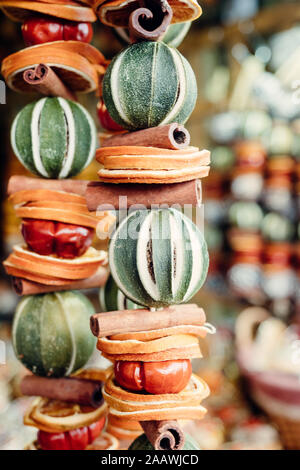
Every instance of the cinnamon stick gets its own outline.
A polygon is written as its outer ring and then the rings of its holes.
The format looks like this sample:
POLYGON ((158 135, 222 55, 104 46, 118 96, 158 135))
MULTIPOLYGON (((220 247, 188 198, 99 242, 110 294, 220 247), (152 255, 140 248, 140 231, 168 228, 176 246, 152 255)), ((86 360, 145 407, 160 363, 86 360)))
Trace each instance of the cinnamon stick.
POLYGON ((23 72, 23 78, 26 83, 32 86, 33 89, 42 94, 48 96, 59 96, 70 100, 77 101, 75 94, 66 87, 66 86, 54 71, 51 67, 41 63, 31 69, 28 69, 23 72))
POLYGON ((157 184, 153 185, 145 184, 134 184, 126 183, 116 184, 96 182, 93 181, 88 184, 86 192, 86 200, 89 211, 105 210, 106 206, 113 206, 116 210, 120 209, 129 208, 134 205, 138 204, 148 208, 165 205, 172 206, 176 204, 181 206, 188 205, 195 207, 201 204, 202 199, 201 180, 188 181, 188 182, 169 184, 157 184))
POLYGON ((141 421, 140 424, 144 431, 148 439, 153 446, 155 450, 179 450, 183 449, 185 443, 185 439, 184 434, 177 421, 141 421))
POLYGON ((88 182, 83 180, 73 180, 69 179, 63 180, 49 179, 45 179, 28 177, 20 175, 14 175, 9 179, 8 184, 7 190, 8 196, 16 192, 24 190, 43 189, 62 191, 68 192, 84 196, 88 182))
POLYGON ((183 126, 177 123, 173 123, 171 124, 154 127, 137 131, 118 134, 108 138, 103 142, 103 147, 126 146, 135 146, 154 147, 177 150, 179 149, 183 149, 189 146, 190 142, 190 135, 187 129, 183 126))
POLYGON ((140 0, 141 7, 132 12, 129 18, 129 33, 132 40, 145 40, 156 41, 163 36, 171 22, 173 16, 173 12, 167 0, 154 0, 150 1, 140 0))
POLYGON ((78 290, 94 288, 103 286, 106 282, 108 277, 108 270, 103 267, 100 267, 96 274, 92 277, 67 284, 62 286, 57 286, 45 285, 41 284, 21 278, 13 277, 12 279, 13 287, 15 291, 19 296, 28 295, 32 295, 45 293, 49 293, 58 291, 73 290, 78 290))
POLYGON ((93 334, 97 337, 104 337, 122 333, 145 331, 171 327, 181 325, 203 325, 206 320, 204 310, 193 304, 184 304, 186 305, 171 306, 160 310, 150 311, 146 309, 128 310, 100 313, 92 315, 90 321, 90 326, 93 334))
POLYGON ((42 377, 33 375, 26 375, 23 379, 20 385, 20 390, 23 395, 34 396, 40 396, 52 399, 75 403, 82 405, 90 406, 97 408, 103 404, 102 389, 103 383, 94 381, 69 377, 57 378, 42 377))

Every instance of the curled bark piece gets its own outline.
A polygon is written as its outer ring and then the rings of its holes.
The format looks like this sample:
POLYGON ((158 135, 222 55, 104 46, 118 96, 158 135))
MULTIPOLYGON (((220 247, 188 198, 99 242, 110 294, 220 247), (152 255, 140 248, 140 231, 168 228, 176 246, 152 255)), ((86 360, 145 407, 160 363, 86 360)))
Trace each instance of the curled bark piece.
POLYGON ((145 309, 129 310, 101 313, 91 316, 90 322, 92 333, 97 337, 101 337, 110 336, 115 334, 142 331, 146 331, 180 325, 203 325, 206 321, 204 310, 193 304, 184 304, 186 305, 171 306, 161 310, 154 311, 149 314, 149 310, 145 309))
POLYGON ((113 136, 105 140, 103 147, 132 146, 136 146, 155 147, 175 150, 187 148, 190 143, 190 135, 187 129, 183 126, 173 122, 172 124, 155 127, 133 132, 130 132, 113 136))
POLYGON ((153 446, 155 450, 179 450, 183 449, 185 441, 184 434, 177 421, 141 421, 140 423, 148 439, 153 446))
POLYGON ((169 184, 158 184, 154 185, 144 184, 128 184, 124 183, 118 184, 95 182, 89 182, 86 192, 86 200, 89 211, 93 212, 97 210, 105 210, 106 205, 112 206, 117 210, 127 208, 137 204, 150 208, 157 205, 161 206, 166 204, 170 206, 177 204, 182 206, 185 205, 191 205, 195 207, 200 205, 202 201, 202 197, 201 184, 200 180, 193 180, 188 182, 169 184))
POLYGON ((140 3, 141 7, 132 12, 129 19, 129 29, 131 38, 136 39, 155 41, 161 38, 170 24, 173 16, 173 12, 167 0, 154 0, 150 1, 142 0, 140 3))
POLYGON ((101 391, 103 383, 90 380, 85 380, 74 378, 51 378, 32 375, 28 375, 23 378, 20 387, 22 394, 30 396, 41 396, 47 398, 69 402, 73 403, 77 403, 81 405, 91 406, 97 408, 102 405, 104 401, 102 395, 102 391, 101 391))
POLYGON ((89 278, 82 280, 73 282, 63 285, 59 286, 55 285, 45 285, 25 279, 16 277, 13 277, 12 281, 15 292, 20 296, 25 295, 31 295, 54 292, 59 291, 69 290, 70 288, 74 290, 78 290, 94 288, 103 286, 105 284, 108 277, 108 272, 106 268, 100 267, 96 274, 89 278))
POLYGON ((44 64, 40 64, 33 68, 28 69, 23 72, 23 78, 26 83, 32 86, 35 90, 44 95, 49 96, 59 96, 70 100, 77 101, 74 93, 70 91, 62 81, 50 67, 44 64))
POLYGON ((61 191, 77 194, 83 196, 85 195, 87 185, 89 181, 81 180, 73 180, 69 179, 61 180, 45 179, 28 177, 21 175, 13 175, 9 180, 7 190, 7 194, 10 195, 20 191, 27 190, 34 190, 39 189, 61 191))

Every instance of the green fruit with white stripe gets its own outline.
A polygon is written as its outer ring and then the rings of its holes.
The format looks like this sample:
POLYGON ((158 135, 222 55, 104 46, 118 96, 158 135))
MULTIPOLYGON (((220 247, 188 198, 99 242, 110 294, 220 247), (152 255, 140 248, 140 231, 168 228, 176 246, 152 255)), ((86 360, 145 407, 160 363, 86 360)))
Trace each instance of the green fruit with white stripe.
POLYGON ((103 82, 103 98, 109 113, 116 123, 129 130, 142 129, 175 122, 183 124, 187 121, 194 108, 197 97, 197 86, 194 73, 189 63, 177 50, 161 42, 142 42, 131 45, 122 51, 113 59, 106 72, 103 82))
POLYGON ((102 312, 116 311, 121 310, 133 310, 138 309, 143 307, 135 303, 128 299, 118 287, 115 282, 111 275, 106 282, 105 286, 101 287, 99 291, 99 299, 102 312))
POLYGON ((172 209, 160 209, 158 210, 139 210, 132 213, 122 221, 110 240, 109 251, 109 260, 111 273, 116 283, 125 296, 138 304, 151 308, 157 308, 169 305, 187 302, 202 286, 206 278, 209 261, 206 242, 201 232, 193 222, 178 210, 172 209))
POLYGON ((22 164, 32 173, 45 178, 62 179, 72 177, 76 175, 89 165, 94 157, 97 145, 97 132, 93 119, 83 106, 77 103, 58 97, 60 98, 43 98, 26 106, 19 112, 14 121, 11 130, 11 142, 14 153, 22 164))
MULTIPOLYGON (((184 22, 182 23, 176 23, 169 25, 165 33, 161 38, 161 41, 170 46, 174 47, 178 47, 184 39, 188 32, 191 26, 191 22, 184 22)), ((121 41, 126 44, 126 43, 130 45, 131 41, 128 28, 116 27, 114 30, 121 41)))
POLYGON ((35 374, 41 376, 58 377, 67 376, 84 366, 94 351, 96 340, 90 330, 90 316, 95 313, 93 305, 82 293, 72 291, 27 296, 23 298, 17 307, 13 324, 13 344, 16 356, 22 362, 24 366, 35 374))

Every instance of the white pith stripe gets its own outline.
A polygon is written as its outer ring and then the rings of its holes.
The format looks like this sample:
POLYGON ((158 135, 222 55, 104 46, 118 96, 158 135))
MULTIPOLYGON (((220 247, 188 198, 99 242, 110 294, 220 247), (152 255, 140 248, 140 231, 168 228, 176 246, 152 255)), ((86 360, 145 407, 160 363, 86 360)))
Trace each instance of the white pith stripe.
POLYGON ((70 363, 68 368, 65 374, 66 376, 70 375, 70 374, 73 370, 76 358, 77 351, 75 338, 71 323, 67 313, 65 311, 61 296, 59 293, 54 294, 59 302, 60 305, 65 319, 69 330, 71 339, 72 347, 72 353, 70 363))
POLYGON ((111 72, 110 82, 111 84, 111 89, 112 99, 115 106, 122 120, 128 124, 130 124, 130 120, 127 117, 122 107, 121 103, 119 99, 119 88, 118 83, 119 71, 124 54, 125 56, 126 50, 122 52, 121 52, 114 63, 111 72))
POLYGON ((187 87, 185 71, 182 61, 177 50, 170 48, 169 50, 173 57, 174 62, 177 71, 179 83, 180 88, 179 95, 175 104, 163 121, 159 124, 162 125, 173 121, 173 118, 177 115, 183 104, 186 96, 186 87, 187 87))
POLYGON ((42 110, 47 98, 41 98, 36 104, 33 109, 31 124, 31 133, 32 149, 33 161, 35 166, 37 170, 41 175, 45 177, 49 177, 49 175, 45 169, 41 159, 40 152, 40 132, 39 125, 40 117, 42 110))
POLYGON ((111 239, 109 246, 108 256, 111 274, 118 286, 121 286, 121 290, 123 291, 124 295, 130 299, 134 299, 134 302, 138 300, 127 290, 125 286, 121 281, 118 275, 114 259, 114 248, 117 237, 124 224, 127 224, 129 218, 125 218, 120 224, 118 228, 111 239))
POLYGON ((201 246, 200 242, 194 231, 194 226, 190 223, 186 223, 185 225, 190 237, 190 244, 192 248, 193 252, 193 258, 192 256, 193 261, 191 277, 190 281, 189 286, 185 295, 183 301, 184 302, 189 299, 192 294, 194 289, 198 282, 201 277, 203 266, 203 258, 201 246), (199 253, 196 252, 199 251, 199 253))
POLYGON ((154 43, 153 51, 152 64, 151 73, 151 77, 150 81, 151 83, 151 87, 150 104, 149 113, 147 119, 148 127, 152 127, 151 124, 151 117, 153 106, 153 101, 155 82, 154 78, 155 76, 155 71, 157 59, 158 49, 158 44, 154 43))
POLYGON ((125 308, 125 297, 123 293, 118 288, 117 297, 117 309, 120 310, 124 310, 125 308))
POLYGON ((12 332, 12 339, 16 355, 18 355, 17 345, 16 340, 16 331, 18 327, 18 325, 19 319, 25 308, 27 304, 30 300, 30 297, 24 297, 19 304, 16 310, 13 323, 12 332))
POLYGON ((66 122, 66 132, 68 135, 68 145, 67 152, 62 163, 62 167, 58 177, 60 179, 67 177, 74 161, 75 153, 75 124, 73 114, 69 105, 67 101, 60 97, 58 99, 59 103, 63 110, 66 122))
MULTIPOLYGON (((149 233, 150 226, 151 226, 154 213, 150 212, 148 216, 145 219, 140 229, 137 245, 136 256, 137 269, 139 274, 140 280, 144 288, 149 295, 155 300, 159 300, 160 296, 158 287, 153 281, 150 274, 148 269, 147 252, 147 244, 150 240, 149 233)), ((152 260, 153 258, 153 245, 152 247, 152 260)))
POLYGON ((105 286, 101 288, 100 287, 99 296, 100 303, 101 309, 104 313, 105 311, 106 313, 107 309, 105 298, 105 291, 106 287, 105 286))
POLYGON ((171 245, 172 253, 171 252, 172 267, 172 297, 176 296, 179 287, 181 283, 184 261, 183 247, 182 240, 182 232, 179 228, 178 223, 174 215, 171 215, 169 220, 170 220, 171 245), (175 258, 176 266, 176 273, 175 277, 173 276, 174 270, 174 258, 173 253, 176 248, 176 260, 175 258))
POLYGON ((97 141, 98 137, 97 136, 97 132, 94 121, 93 120, 91 116, 87 111, 81 104, 77 103, 76 103, 79 108, 81 109, 85 116, 89 124, 91 135, 90 150, 85 164, 82 169, 86 168, 91 162, 94 158, 95 152, 97 145, 97 141))

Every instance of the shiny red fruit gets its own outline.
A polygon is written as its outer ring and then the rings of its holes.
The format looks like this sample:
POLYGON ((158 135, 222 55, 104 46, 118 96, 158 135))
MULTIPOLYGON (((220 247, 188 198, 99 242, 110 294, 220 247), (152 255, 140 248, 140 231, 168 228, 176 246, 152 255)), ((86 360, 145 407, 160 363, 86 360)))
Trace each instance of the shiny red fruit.
POLYGON ((91 246, 94 234, 94 229, 90 228, 69 224, 44 220, 32 219, 24 219, 22 225, 22 234, 26 243, 31 250, 41 255, 56 255, 59 257, 67 259, 72 259, 84 254, 90 246, 91 246))
POLYGON ((60 223, 56 223, 55 242, 56 254, 58 255, 56 256, 68 259, 72 259, 79 256, 83 255, 91 245, 93 240, 94 230, 90 228, 75 225, 60 223))
POLYGON ((22 234, 29 248, 33 251, 41 255, 45 255, 49 256, 53 253, 55 246, 55 223, 52 221, 39 220, 29 219, 24 219, 22 223, 22 229, 21 227, 22 234))
POLYGON ((58 433, 50 433, 43 431, 39 430, 37 438, 41 449, 46 450, 85 450, 87 446, 93 442, 100 434, 104 427, 105 423, 105 416, 98 421, 88 426, 64 432, 58 433))
POLYGON ((191 361, 189 360, 172 360, 174 361, 150 362, 140 362, 118 361, 115 363, 114 370, 116 380, 121 387, 133 391, 141 391, 143 390, 151 394, 167 394, 178 393, 184 389, 188 383, 192 374, 191 361))
POLYGON ((87 23, 71 22, 71 21, 65 23, 63 29, 63 39, 66 40, 70 40, 79 41, 83 42, 90 43, 93 37, 93 29, 91 23, 87 23))
POLYGON ((110 131, 120 131, 124 130, 121 126, 114 121, 111 117, 102 98, 98 101, 97 108, 97 112, 100 123, 103 128, 110 131))
POLYGON ((31 17, 25 21, 22 26, 22 33, 24 41, 27 46, 31 46, 44 43, 63 40, 63 24, 55 18, 31 17))
POLYGON ((67 21, 60 20, 56 18, 48 17, 31 17, 25 21, 22 26, 22 33, 24 41, 27 46, 31 46, 55 41, 68 40, 80 41, 88 43, 91 42, 93 35, 93 29, 91 23, 67 21))

